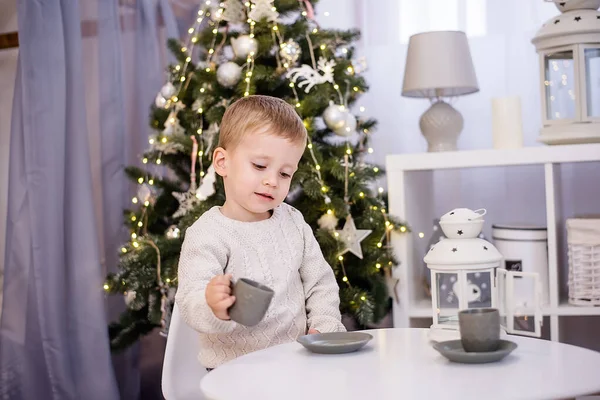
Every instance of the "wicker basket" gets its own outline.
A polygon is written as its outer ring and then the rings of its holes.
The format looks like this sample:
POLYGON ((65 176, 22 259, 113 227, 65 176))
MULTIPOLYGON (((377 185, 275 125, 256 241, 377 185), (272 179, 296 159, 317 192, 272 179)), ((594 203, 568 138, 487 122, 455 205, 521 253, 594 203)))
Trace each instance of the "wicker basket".
POLYGON ((569 292, 569 303, 574 305, 587 306, 600 306, 600 219, 585 219, 575 218, 566 220, 567 231, 569 276, 568 282, 569 292))

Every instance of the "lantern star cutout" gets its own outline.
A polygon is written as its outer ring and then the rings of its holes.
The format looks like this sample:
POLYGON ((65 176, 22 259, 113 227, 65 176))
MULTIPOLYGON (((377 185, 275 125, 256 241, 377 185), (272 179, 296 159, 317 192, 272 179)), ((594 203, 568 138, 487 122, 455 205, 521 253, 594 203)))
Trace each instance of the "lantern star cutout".
POLYGON ((345 249, 338 255, 342 255, 349 251, 361 259, 363 258, 362 248, 361 247, 360 242, 366 238, 373 230, 364 230, 356 229, 354 221, 351 215, 348 215, 344 226, 342 230, 335 231, 340 235, 341 240, 345 243, 345 249))

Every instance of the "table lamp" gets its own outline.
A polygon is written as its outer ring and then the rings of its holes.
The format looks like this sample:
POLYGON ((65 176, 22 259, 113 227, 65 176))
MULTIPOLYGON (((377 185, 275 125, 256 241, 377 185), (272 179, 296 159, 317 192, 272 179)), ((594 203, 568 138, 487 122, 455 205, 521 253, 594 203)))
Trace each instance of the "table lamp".
POLYGON ((459 31, 436 31, 421 33, 411 36, 409 42, 403 86, 402 95, 406 97, 414 97, 429 98, 432 104, 430 108, 421 116, 419 125, 422 133, 428 143, 428 152, 456 150, 456 143, 459 135, 463 128, 463 116, 444 99, 474 93, 479 90, 466 35, 459 31))

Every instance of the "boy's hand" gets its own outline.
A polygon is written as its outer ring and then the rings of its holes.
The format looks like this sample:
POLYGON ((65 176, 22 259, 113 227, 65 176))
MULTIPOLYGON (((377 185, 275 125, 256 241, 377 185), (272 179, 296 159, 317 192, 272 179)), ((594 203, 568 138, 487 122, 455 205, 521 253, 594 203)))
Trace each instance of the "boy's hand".
POLYGON ((230 318, 227 310, 235 301, 235 297, 231 295, 231 291, 230 282, 232 277, 230 273, 226 275, 218 275, 212 278, 208 284, 205 291, 207 303, 216 317, 222 320, 229 320, 230 318))
POLYGON ((308 333, 309 335, 312 334, 318 334, 321 333, 317 330, 313 329, 309 329, 308 333))

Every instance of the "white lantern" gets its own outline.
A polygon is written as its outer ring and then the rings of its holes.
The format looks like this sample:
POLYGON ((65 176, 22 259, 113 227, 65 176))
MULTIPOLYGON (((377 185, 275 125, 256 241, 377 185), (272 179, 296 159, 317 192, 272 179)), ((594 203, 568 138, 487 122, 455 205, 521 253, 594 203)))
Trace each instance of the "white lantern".
POLYGON ((546 22, 531 40, 539 54, 540 66, 540 84, 542 104, 542 116, 543 126, 540 133, 539 141, 548 144, 563 144, 600 142, 600 11, 600 0, 574 0, 557 2, 557 7, 563 13, 546 22))
POLYGON ((477 308, 497 308, 500 313, 503 330, 507 333, 514 333, 539 337, 541 333, 542 316, 540 305, 540 285, 537 273, 509 271, 499 267, 503 257, 491 243, 478 237, 483 227, 485 210, 474 210, 459 208, 446 213, 439 221, 446 238, 431 247, 424 259, 431 274, 433 324, 430 331, 430 337, 434 340, 451 340, 460 338, 458 319, 458 314, 461 310, 477 308), (520 297, 515 296, 516 292, 520 293, 520 297))

